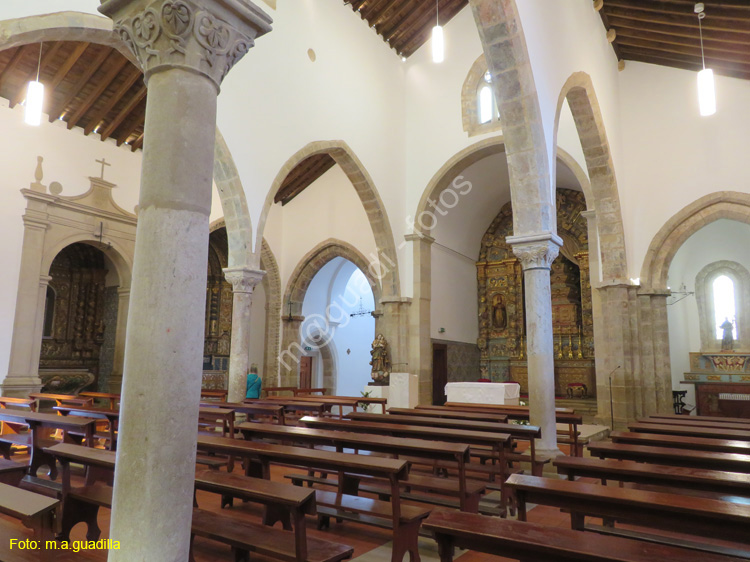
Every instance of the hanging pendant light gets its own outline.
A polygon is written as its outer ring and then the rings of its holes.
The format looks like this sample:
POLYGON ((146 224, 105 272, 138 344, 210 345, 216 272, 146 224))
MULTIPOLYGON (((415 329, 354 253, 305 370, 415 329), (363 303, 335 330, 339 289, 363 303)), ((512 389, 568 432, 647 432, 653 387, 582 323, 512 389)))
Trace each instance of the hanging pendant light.
POLYGON ((44 85, 39 81, 39 77, 41 64, 42 48, 43 44, 40 42, 39 60, 36 80, 28 82, 27 93, 25 103, 25 111, 24 120, 26 124, 33 126, 39 126, 41 122, 44 98, 44 85))
POLYGON ((704 8, 704 3, 696 3, 694 10, 698 17, 702 62, 703 69, 698 74, 698 85, 699 107, 701 116, 710 116, 716 113, 716 106, 715 83, 712 69, 707 69, 705 65, 705 60, 702 31, 702 20, 705 16, 704 8))
POLYGON ((436 0, 436 26, 433 27, 431 40, 432 46, 432 57, 434 63, 442 63, 444 60, 444 32, 443 28, 439 23, 439 0, 436 0))

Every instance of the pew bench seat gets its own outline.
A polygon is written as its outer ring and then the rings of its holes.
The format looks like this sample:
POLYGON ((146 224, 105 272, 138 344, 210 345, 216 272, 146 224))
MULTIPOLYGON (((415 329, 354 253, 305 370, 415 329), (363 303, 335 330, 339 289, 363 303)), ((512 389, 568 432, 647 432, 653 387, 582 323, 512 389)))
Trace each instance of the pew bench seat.
POLYGON ((437 542, 441 562, 452 562, 455 548, 465 548, 490 554, 498 554, 506 558, 519 561, 542 560, 546 562, 661 562, 667 561, 694 562, 739 562, 741 559, 702 552, 697 552, 673 546, 646 543, 630 539, 611 536, 606 536, 518 521, 493 518, 480 515, 440 511, 436 510, 424 523, 425 530, 433 533, 437 542))
MULTIPOLYGON (((192 534, 230 545, 235 555, 235 560, 239 562, 249 561, 249 553, 252 552, 287 562, 296 562, 294 532, 275 528, 260 524, 239 519, 230 515, 197 509, 193 509, 192 534)), ((350 558, 354 552, 352 547, 315 538, 307 537, 307 556, 305 562, 336 562, 350 558)), ((191 562, 194 560, 191 547, 191 562)))
POLYGON ((27 466, 4 458, 0 458, 0 483, 6 484, 17 487, 25 475, 27 466))
MULTIPOLYGON (((447 497, 460 497, 460 487, 457 479, 417 475, 411 473, 407 480, 400 482, 400 488, 407 490, 400 493, 402 499, 460 509, 459 501, 450 499, 447 497), (412 490, 436 494, 439 496, 427 496, 413 493, 412 490)), ((390 489, 385 481, 372 477, 362 476, 358 487, 359 491, 376 495, 382 500, 390 499, 390 489)), ((296 485, 304 483, 335 487, 339 486, 338 481, 326 477, 333 472, 315 471, 322 473, 322 477, 300 474, 284 475, 296 485)), ((486 484, 480 481, 466 480, 466 491, 469 499, 467 503, 475 513, 478 508, 479 500, 486 488, 486 484)))

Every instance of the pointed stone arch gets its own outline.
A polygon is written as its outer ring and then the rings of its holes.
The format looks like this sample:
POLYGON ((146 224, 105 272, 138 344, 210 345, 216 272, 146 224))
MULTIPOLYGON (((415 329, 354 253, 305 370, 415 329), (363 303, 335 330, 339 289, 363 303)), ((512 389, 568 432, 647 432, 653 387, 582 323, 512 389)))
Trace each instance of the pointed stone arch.
POLYGON ((594 230, 596 230, 599 248, 598 258, 602 280, 612 284, 627 282, 627 258, 625 246, 624 233, 617 183, 609 144, 599 104, 590 76, 584 72, 576 72, 570 76, 564 85, 559 96, 555 119, 554 146, 557 146, 557 135, 563 103, 567 100, 572 113, 583 151, 590 180, 590 192, 586 194, 589 212, 593 211, 595 218, 594 230))
POLYGON ((668 291, 667 284, 669 269, 675 254, 688 238, 705 226, 720 219, 728 219, 750 225, 750 194, 731 191, 719 191, 702 197, 681 210, 666 222, 653 239, 646 254, 641 272, 641 291, 668 291))
MULTIPOLYGON (((341 257, 355 264, 365 276, 373 292, 376 313, 378 313, 383 297, 379 279, 374 275, 369 263, 363 254, 349 243, 335 239, 329 239, 319 244, 305 255, 295 268, 287 283, 283 299, 284 306, 290 302, 289 314, 283 314, 281 320, 283 325, 280 352, 277 359, 279 363, 281 386, 298 385, 298 360, 302 354, 300 329, 304 318, 301 314, 303 301, 310 284, 320 269, 333 259, 341 257)), ((378 321, 376 317, 376 332, 378 321)))
MULTIPOLYGON (((339 165, 351 182, 361 201, 367 215, 377 247, 378 259, 381 263, 380 286, 385 297, 397 297, 400 293, 399 269, 394 238, 386 210, 373 181, 363 164, 347 144, 341 140, 333 141, 317 141, 310 143, 296 153, 286 162, 277 175, 266 198, 258 227, 258 236, 262 235, 269 212, 275 197, 289 173, 300 163, 309 157, 321 154, 328 154, 339 165)), ((365 271, 371 269, 369 265, 359 268, 365 271)))

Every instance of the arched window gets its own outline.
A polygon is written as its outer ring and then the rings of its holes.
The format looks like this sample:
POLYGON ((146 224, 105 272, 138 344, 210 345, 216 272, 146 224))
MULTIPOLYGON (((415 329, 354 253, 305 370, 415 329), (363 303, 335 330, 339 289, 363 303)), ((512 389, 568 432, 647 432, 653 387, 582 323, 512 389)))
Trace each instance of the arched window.
POLYGON ((489 71, 486 71, 478 85, 477 111, 479 124, 482 125, 497 121, 499 116, 493 90, 491 84, 491 75, 489 71))
POLYGON ((733 331, 733 339, 738 340, 736 317, 735 291, 734 282, 727 275, 720 275, 714 279, 712 286, 712 293, 714 305, 714 316, 716 336, 719 340, 723 338, 723 330, 722 325, 727 321, 731 322, 734 326, 733 331))
POLYGON ((730 261, 718 261, 708 265, 699 272, 695 281, 695 288, 699 314, 701 345, 701 352, 715 352, 721 350, 723 335, 722 326, 727 320, 733 324, 733 339, 735 343, 735 349, 750 349, 750 297, 750 272, 741 264, 730 261))
POLYGON ((54 289, 48 285, 46 291, 43 330, 42 337, 48 338, 52 337, 54 316, 55 300, 56 297, 54 289))
POLYGON ((463 84, 461 102, 463 129, 471 136, 501 131, 498 108, 495 98, 494 90, 492 86, 492 76, 488 69, 484 55, 480 55, 473 64, 463 84))

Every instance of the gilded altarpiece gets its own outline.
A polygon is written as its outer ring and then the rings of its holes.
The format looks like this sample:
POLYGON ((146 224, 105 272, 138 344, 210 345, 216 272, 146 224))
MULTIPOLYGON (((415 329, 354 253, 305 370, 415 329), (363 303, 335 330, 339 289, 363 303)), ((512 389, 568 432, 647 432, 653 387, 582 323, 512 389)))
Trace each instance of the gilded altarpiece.
POLYGON ((222 383, 228 370, 231 340, 233 297, 232 285, 226 281, 223 271, 227 266, 228 258, 228 247, 226 229, 222 227, 211 233, 209 240, 209 251, 207 276, 204 353, 204 372, 209 371, 213 373, 204 373, 204 387, 220 386, 211 377, 217 377, 222 383))
MULTIPOLYGON (((107 272, 103 253, 89 244, 75 243, 63 249, 51 264, 47 304, 48 332, 43 335, 39 368, 43 370, 88 370, 97 380, 100 367, 100 351, 104 338, 105 329, 104 318, 104 295, 107 272)), ((73 385, 86 386, 91 380, 84 379, 80 381, 67 381, 73 385)))
MULTIPOLYGON (((587 209, 582 192, 565 189, 557 189, 557 212, 558 234, 565 242, 560 254, 550 267, 555 361, 555 391, 557 396, 572 397, 594 397, 596 388, 595 379, 593 319, 589 270, 587 224, 581 213, 587 209)), ((528 374, 526 356, 523 274, 522 267, 506 240, 513 232, 512 206, 509 202, 501 210, 483 237, 477 269, 479 309, 479 330, 480 368, 481 376, 498 382, 513 381, 520 383, 522 394, 528 393, 528 374)))

